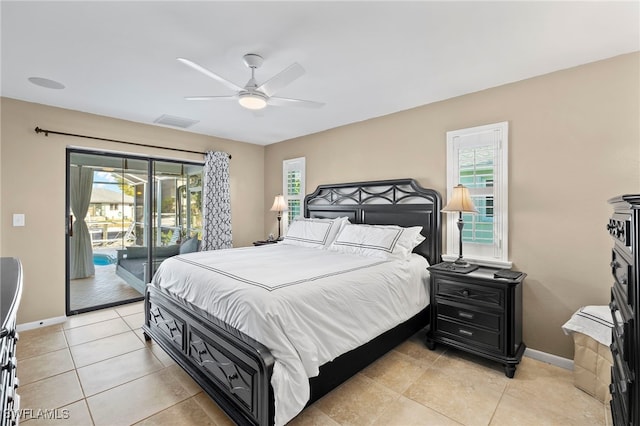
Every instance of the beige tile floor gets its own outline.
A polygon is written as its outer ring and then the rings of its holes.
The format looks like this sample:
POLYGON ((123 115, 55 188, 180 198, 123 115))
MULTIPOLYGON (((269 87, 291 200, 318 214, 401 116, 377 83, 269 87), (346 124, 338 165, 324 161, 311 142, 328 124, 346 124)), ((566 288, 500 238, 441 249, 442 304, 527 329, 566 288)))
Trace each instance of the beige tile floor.
MULTIPOLYGON (((95 266, 95 275, 87 278, 70 280, 70 307, 72 311, 118 302, 122 302, 144 296, 128 284, 120 277, 116 273, 116 264, 102 266, 95 266)), ((113 254, 115 257, 115 250, 113 254)))
MULTIPOLYGON (((228 425, 233 424, 192 379, 185 374, 156 344, 144 342, 140 327, 143 321, 142 302, 68 318, 66 323, 20 333, 17 355, 21 402, 24 414, 34 416, 41 408, 59 419, 23 419, 21 423, 27 426, 46 425, 228 425)), ((501 366, 451 349, 428 350, 423 343, 424 333, 418 333, 307 409, 292 421, 291 425, 460 425, 611 425, 610 414, 607 406, 574 387, 570 371, 525 357, 518 368, 514 379, 505 378, 501 366)))

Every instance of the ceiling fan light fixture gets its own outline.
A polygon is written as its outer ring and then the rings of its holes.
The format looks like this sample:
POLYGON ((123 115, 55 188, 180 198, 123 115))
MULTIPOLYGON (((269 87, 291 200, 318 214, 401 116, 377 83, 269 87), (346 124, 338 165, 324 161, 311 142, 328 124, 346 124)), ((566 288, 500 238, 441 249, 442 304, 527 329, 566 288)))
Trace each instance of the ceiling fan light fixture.
POLYGON ((258 93, 241 93, 238 100, 240 105, 246 109, 255 110, 259 110, 265 108, 267 104, 267 99, 265 96, 258 93))

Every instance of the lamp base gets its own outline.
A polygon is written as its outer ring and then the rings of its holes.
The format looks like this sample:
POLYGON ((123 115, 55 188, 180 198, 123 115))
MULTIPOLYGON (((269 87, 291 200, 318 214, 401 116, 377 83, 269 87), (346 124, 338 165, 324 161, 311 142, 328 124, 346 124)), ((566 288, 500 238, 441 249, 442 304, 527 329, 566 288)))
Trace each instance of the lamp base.
POLYGON ((479 265, 471 264, 463 260, 462 263, 454 262, 442 262, 438 264, 431 266, 430 268, 464 274, 471 272, 479 268, 479 265))
POLYGON ((463 258, 460 257, 454 261, 453 264, 456 267, 465 268, 470 266, 471 264, 468 262, 463 258))

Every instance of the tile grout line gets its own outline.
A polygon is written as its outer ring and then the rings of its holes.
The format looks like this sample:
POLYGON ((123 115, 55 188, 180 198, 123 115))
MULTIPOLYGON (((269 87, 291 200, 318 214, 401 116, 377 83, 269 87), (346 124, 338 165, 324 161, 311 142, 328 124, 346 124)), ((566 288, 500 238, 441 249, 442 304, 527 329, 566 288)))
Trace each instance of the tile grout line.
MULTIPOLYGON (((175 402, 175 403, 159 411, 155 412, 148 416, 139 420, 132 424, 132 426, 138 424, 143 421, 150 418, 188 400, 203 392, 205 392, 200 387, 200 391, 195 394, 175 402)), ((91 396, 91 398, 124 385, 160 372, 164 370, 168 370, 171 366, 163 366, 163 367, 155 371, 147 373, 142 376, 118 385, 108 389, 106 389, 91 396)), ((184 391, 188 393, 188 391, 176 378, 172 376, 173 379, 176 380, 177 385, 181 387, 184 391)), ((196 401, 196 403, 202 410, 205 414, 209 418, 215 423, 215 422, 204 410, 196 401)), ((88 402, 87 401, 87 406, 90 410, 88 402)), ((93 422, 93 416, 92 419, 93 422)))
POLYGON ((191 399, 195 400, 193 401, 207 417, 212 423, 217 424, 214 419, 210 416, 198 402, 195 397, 201 393, 204 393, 203 389, 201 392, 196 393, 196 394, 167 407, 146 417, 132 424, 131 426, 137 425, 144 421, 164 412, 170 409, 191 399))
MULTIPOLYGON (((382 418, 389 408, 388 406, 387 408, 383 410, 380 414, 375 417, 371 423, 374 424, 381 418, 382 418)), ((398 403, 399 399, 404 396, 400 393, 395 392, 397 393, 397 394, 396 398, 388 405, 392 406, 398 403)), ((377 383, 383 386, 385 386, 380 383, 377 383)))
POLYGON ((81 381, 77 371, 77 366, 69 345, 69 342, 66 335, 65 331, 63 326, 62 330, 66 345, 66 349, 69 353, 74 369, 73 370, 74 373, 82 394, 83 398, 77 401, 68 404, 66 405, 70 405, 79 401, 83 401, 88 413, 92 423, 92 425, 95 425, 91 411, 88 404, 86 400, 86 395, 81 381))
MULTIPOLYGON (((170 367, 168 367, 163 365, 161 361, 150 351, 149 351, 153 357, 157 360, 161 367, 155 370, 147 372, 138 377, 131 379, 108 388, 102 390, 91 395, 86 395, 85 393, 85 398, 91 398, 95 396, 118 387, 132 382, 137 380, 157 373, 170 367)), ((117 356, 126 355, 137 351, 148 350, 147 348, 142 348, 135 351, 128 352, 123 354, 117 356)), ((107 359, 108 360, 116 357, 112 357, 107 359)), ((94 363, 93 366, 98 363, 94 363)))
MULTIPOLYGON (((75 365, 75 359, 73 359, 73 352, 71 352, 71 347, 77 347, 86 344, 96 342, 103 339, 110 338, 130 333, 133 332, 130 330, 126 331, 112 335, 103 337, 102 338, 83 343, 76 345, 68 347, 75 365)), ((133 352, 142 348, 138 348, 136 349, 128 350, 128 351, 115 355, 109 357, 98 361, 92 362, 86 365, 80 366, 81 367, 76 366, 76 369, 86 367, 110 359, 114 358, 118 356, 133 352)), ((138 336, 135 337, 139 340, 138 336)))
MULTIPOLYGON (((461 425, 463 425, 464 424, 452 418, 448 415, 444 413, 433 407, 426 405, 421 402, 414 399, 409 396, 402 394, 404 397, 424 407, 434 411, 435 412, 452 421, 461 425)), ((425 369, 425 371, 427 371, 434 368, 432 362, 432 365, 425 369)), ((440 354, 436 360, 442 355, 443 354, 440 354)), ((435 359, 434 362, 435 364, 435 359)))
POLYGON ((490 426, 501 403, 508 387, 509 383, 507 383, 504 388, 499 399, 487 424, 487 426, 490 426))

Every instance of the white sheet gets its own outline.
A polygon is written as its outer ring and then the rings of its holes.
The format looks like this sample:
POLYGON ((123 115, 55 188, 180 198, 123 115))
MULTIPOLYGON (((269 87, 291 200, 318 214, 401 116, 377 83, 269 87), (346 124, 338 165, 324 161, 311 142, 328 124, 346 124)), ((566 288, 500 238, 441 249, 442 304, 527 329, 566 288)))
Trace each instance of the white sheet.
POLYGON ((572 332, 579 332, 593 338, 597 341, 606 346, 611 345, 613 322, 610 308, 606 305, 593 305, 583 307, 576 311, 572 316, 562 327, 564 333, 568 335, 572 332))
POLYGON ((302 410, 309 398, 308 378, 318 375, 319 366, 367 342, 376 336, 410 318, 429 304, 427 260, 417 255, 412 255, 409 261, 385 261, 374 258, 290 245, 276 244, 263 246, 194 253, 170 258, 162 263, 151 283, 207 311, 268 347, 275 359, 272 381, 275 399, 275 425, 285 424, 302 410))

